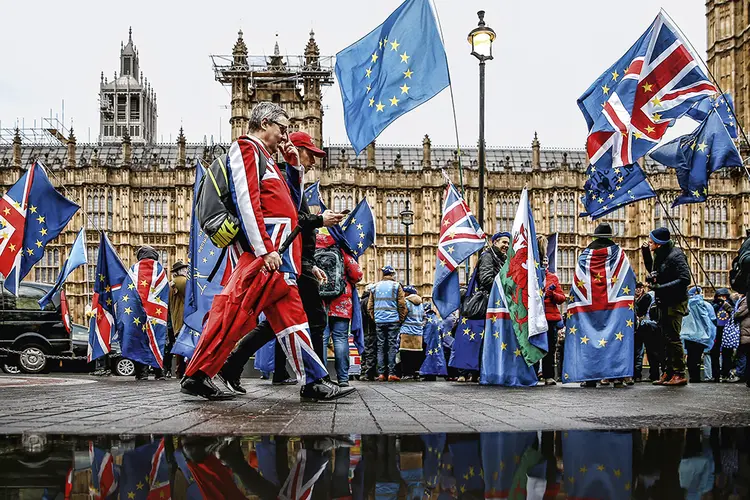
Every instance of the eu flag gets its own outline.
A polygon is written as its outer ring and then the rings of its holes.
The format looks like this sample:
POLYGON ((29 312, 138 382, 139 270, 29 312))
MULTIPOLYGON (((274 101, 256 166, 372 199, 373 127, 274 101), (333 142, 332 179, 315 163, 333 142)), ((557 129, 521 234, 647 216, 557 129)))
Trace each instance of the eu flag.
POLYGON ((123 453, 119 488, 120 498, 134 500, 159 499, 166 499, 171 498, 170 475, 170 466, 167 461, 164 438, 157 441, 123 453))
POLYGON ((429 375, 447 376, 447 370, 442 342, 442 337, 450 332, 443 332, 443 322, 437 315, 431 306, 427 305, 425 313, 425 323, 423 329, 423 338, 426 345, 425 358, 421 366, 419 371, 422 376, 429 375))
POLYGON ((92 303, 89 324, 88 361, 90 362, 110 352, 111 344, 116 337, 116 312, 115 305, 119 298, 119 293, 127 272, 116 251, 104 232, 101 232, 96 269, 96 277, 94 282, 92 303))
POLYGON ((526 484, 521 484, 527 482, 529 469, 542 458, 538 449, 538 441, 536 432, 486 432, 481 434, 480 441, 482 456, 482 463, 485 486, 484 498, 489 499, 522 498, 540 498, 527 494, 526 484))
MULTIPOLYGON (((479 370, 479 361, 480 351, 485 333, 485 319, 472 320, 462 316, 459 319, 455 334, 455 338, 452 347, 448 365, 456 369, 475 370, 479 370)), ((477 270, 476 267, 467 288, 466 297, 470 297, 474 293, 476 286, 476 278, 477 270)))
POLYGON ((345 237, 357 257, 361 256, 375 241, 375 228, 374 215, 371 208, 367 202, 366 198, 363 198, 349 215, 342 225, 345 237))
POLYGON ((567 310, 566 335, 563 368, 563 382, 586 381, 632 377, 634 369, 633 363, 635 326, 634 301, 635 275, 623 250, 616 245, 604 248, 583 250, 578 261, 567 310))
POLYGON ((46 245, 57 237, 80 207, 59 193, 50 182, 41 164, 37 161, 31 169, 32 178, 26 205, 26 217, 21 250, 21 258, 8 274, 5 283, 5 287, 10 293, 16 294, 18 284, 38 261, 42 259, 46 245))
POLYGON ((705 202, 708 195, 708 182, 710 174, 724 167, 741 167, 743 163, 739 153, 718 111, 715 108, 709 111, 705 119, 694 132, 677 138, 656 149, 650 154, 651 158, 667 166, 675 169, 682 192, 674 201, 673 206, 689 203, 705 202))
POLYGON ((358 154, 392 122, 402 115, 430 99, 450 84, 446 55, 431 8, 428 0, 406 0, 383 23, 361 39, 337 54, 335 70, 342 94, 345 123, 349 139, 358 154))
POLYGON ((730 93, 725 93, 720 96, 713 96, 707 99, 702 100, 694 104, 693 106, 686 114, 698 122, 703 122, 707 117, 710 111, 715 109, 721 118, 729 133, 732 139, 737 139, 738 135, 737 125, 735 120, 733 100, 730 93))
POLYGON ((191 225, 188 254, 189 276, 186 288, 184 314, 184 322, 191 329, 198 332, 202 331, 203 321, 211 306, 214 296, 222 290, 220 282, 224 273, 225 261, 221 264, 212 281, 208 281, 208 277, 215 268, 222 253, 201 229, 196 212, 195 205, 200 184, 206 170, 199 162, 196 167, 191 225))
POLYGON ((68 258, 64 263, 55 284, 45 296, 37 302, 42 310, 62 288, 68 276, 77 268, 88 263, 86 252, 85 230, 83 227, 79 232, 69 254, 68 258))
MULTIPOLYGON (((631 499, 633 484, 633 432, 569 431, 563 433, 562 442, 563 459, 565 479, 565 488, 568 498, 589 499, 631 499)), ((675 478, 677 473, 675 467, 675 478)))
POLYGON ((646 175, 638 163, 617 167, 588 165, 586 172, 588 178, 584 185, 584 195, 580 198, 585 209, 579 216, 589 216, 593 219, 598 219, 621 207, 640 200, 655 197, 656 193, 646 179, 646 175))
POLYGON ((316 181, 316 182, 307 187, 304 191, 304 197, 310 209, 314 208, 318 208, 322 213, 321 204, 320 181, 316 181))

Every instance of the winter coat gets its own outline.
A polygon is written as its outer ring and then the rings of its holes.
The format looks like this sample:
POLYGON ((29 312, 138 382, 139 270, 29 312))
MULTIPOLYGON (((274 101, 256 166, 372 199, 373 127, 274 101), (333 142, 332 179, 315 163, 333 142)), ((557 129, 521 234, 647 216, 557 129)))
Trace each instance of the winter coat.
POLYGON ((716 318, 713 308, 700 294, 692 294, 688 301, 688 310, 689 314, 682 319, 682 326, 680 336, 681 340, 690 340, 704 345, 708 349, 712 349, 716 335, 716 328, 715 324, 716 318))
MULTIPOLYGON (((329 317, 336 317, 340 318, 351 319, 352 315, 353 304, 352 300, 353 286, 362 279, 363 274, 359 265, 355 258, 346 252, 340 251, 343 257, 344 271, 346 282, 346 286, 344 292, 339 296, 323 302, 325 302, 329 317)), ((318 234, 316 241, 316 248, 327 248, 336 245, 335 241, 330 235, 318 234)))
POLYGON ((176 275, 170 283, 170 287, 169 304, 168 304, 172 327, 175 333, 179 332, 183 325, 184 307, 187 279, 184 275, 176 275))
POLYGON ((483 251, 479 259, 477 266, 477 273, 478 289, 489 293, 492 288, 494 280, 500 270, 506 259, 495 246, 491 246, 483 251))
POLYGON ((547 270, 545 271, 544 294, 544 301, 546 318, 548 322, 556 322, 562 320, 562 317, 558 306, 566 301, 566 296, 562 290, 557 276, 553 273, 547 270))
POLYGON ((675 246, 671 240, 669 243, 660 247, 654 253, 654 270, 656 274, 656 285, 651 287, 655 292, 656 297, 662 307, 671 307, 681 305, 687 301, 687 292, 691 279, 689 267, 683 251, 675 246))
POLYGON ((746 297, 742 297, 737 306, 737 310, 734 317, 736 322, 740 324, 740 345, 750 344, 750 311, 748 307, 748 302, 746 297))

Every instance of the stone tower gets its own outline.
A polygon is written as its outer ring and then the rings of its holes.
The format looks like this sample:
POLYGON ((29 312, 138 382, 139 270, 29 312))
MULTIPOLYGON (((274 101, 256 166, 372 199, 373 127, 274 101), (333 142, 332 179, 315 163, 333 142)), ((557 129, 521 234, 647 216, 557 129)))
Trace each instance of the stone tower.
POLYGON ((730 92, 735 102, 735 111, 741 125, 745 131, 750 127, 750 61, 750 3, 746 0, 706 0, 707 31, 707 44, 708 66, 724 92, 730 92))
POLYGON ((119 75, 116 71, 113 80, 109 82, 102 71, 100 83, 100 123, 99 142, 104 143, 120 142, 124 137, 129 135, 132 142, 149 144, 153 143, 156 136, 157 126, 157 109, 156 94, 140 70, 138 53, 133 43, 131 27, 129 31, 128 43, 121 46, 119 75))

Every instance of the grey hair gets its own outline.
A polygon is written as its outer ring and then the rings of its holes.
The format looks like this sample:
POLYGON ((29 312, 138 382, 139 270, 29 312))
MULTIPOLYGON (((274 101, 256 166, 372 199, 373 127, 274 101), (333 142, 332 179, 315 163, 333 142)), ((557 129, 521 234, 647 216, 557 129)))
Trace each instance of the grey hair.
POLYGON ((271 102, 265 101, 257 104, 253 109, 251 113, 248 126, 250 131, 256 131, 261 129, 261 124, 264 119, 268 121, 275 121, 282 117, 289 119, 288 118, 288 113, 280 106, 271 102))

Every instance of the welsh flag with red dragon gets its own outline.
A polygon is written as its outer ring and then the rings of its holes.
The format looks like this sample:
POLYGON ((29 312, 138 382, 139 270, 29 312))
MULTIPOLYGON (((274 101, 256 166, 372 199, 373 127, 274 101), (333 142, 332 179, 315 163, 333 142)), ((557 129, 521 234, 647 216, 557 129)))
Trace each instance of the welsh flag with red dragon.
POLYGON ((523 189, 512 230, 512 241, 508 251, 507 259, 500 271, 500 280, 505 294, 514 331, 522 354, 527 364, 530 365, 540 360, 547 352, 547 323, 545 314, 543 290, 544 275, 536 239, 536 232, 527 189, 523 189))

